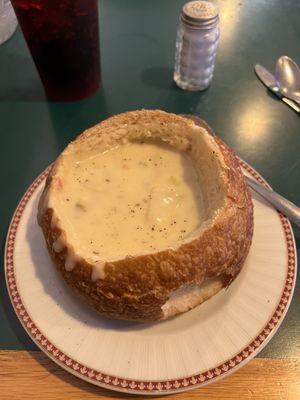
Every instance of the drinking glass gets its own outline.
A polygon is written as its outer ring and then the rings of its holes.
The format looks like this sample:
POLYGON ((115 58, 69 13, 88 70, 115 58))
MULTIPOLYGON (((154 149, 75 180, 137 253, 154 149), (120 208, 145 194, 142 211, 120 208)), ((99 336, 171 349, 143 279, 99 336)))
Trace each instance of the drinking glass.
POLYGON ((98 0, 12 0, 12 4, 28 46, 43 83, 48 98, 60 101, 72 101, 85 98, 96 92, 100 85, 100 60, 98 14, 98 0))

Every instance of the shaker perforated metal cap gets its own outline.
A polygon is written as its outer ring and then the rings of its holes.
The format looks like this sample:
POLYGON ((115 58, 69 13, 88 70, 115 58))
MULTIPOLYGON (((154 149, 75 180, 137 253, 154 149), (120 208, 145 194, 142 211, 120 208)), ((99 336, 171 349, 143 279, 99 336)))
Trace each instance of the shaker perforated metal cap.
POLYGON ((217 5, 208 1, 201 1, 197 0, 195 1, 191 1, 185 4, 182 9, 182 13, 181 18, 184 23, 189 26, 193 28, 204 29, 210 29, 218 23, 219 17, 219 9, 217 5))

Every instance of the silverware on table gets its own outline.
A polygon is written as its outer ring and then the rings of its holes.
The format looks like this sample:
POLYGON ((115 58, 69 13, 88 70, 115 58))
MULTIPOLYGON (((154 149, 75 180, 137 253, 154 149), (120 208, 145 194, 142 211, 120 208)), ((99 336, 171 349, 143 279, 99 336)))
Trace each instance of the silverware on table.
POLYGON ((256 64, 254 68, 256 73, 258 77, 266 87, 280 99, 288 105, 295 111, 299 113, 300 113, 300 106, 293 100, 289 98, 288 98, 282 94, 275 78, 267 69, 262 66, 258 64, 256 64))
POLYGON ((283 197, 271 189, 265 187, 260 184, 253 179, 248 176, 245 176, 246 182, 253 190, 259 194, 275 207, 278 210, 288 217, 288 218, 298 226, 300 226, 300 208, 293 203, 283 197))
POLYGON ((290 58, 286 56, 283 56, 278 59, 276 63, 275 74, 275 78, 277 82, 279 88, 282 95, 287 97, 295 101, 300 106, 300 70, 297 64, 290 58))

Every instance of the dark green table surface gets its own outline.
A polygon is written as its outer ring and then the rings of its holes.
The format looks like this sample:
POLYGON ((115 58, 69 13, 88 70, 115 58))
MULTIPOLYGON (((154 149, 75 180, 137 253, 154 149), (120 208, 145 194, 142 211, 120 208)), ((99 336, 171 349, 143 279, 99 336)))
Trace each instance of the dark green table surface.
MULTIPOLYGON (((277 58, 285 53, 300 63, 300 3, 296 0, 223 0, 219 2, 221 10, 221 34, 214 79, 210 88, 206 92, 191 93, 179 90, 172 82, 172 76, 176 28, 183 0, 100 0, 102 84, 101 90, 93 97, 77 103, 54 103, 46 100, 39 78, 20 30, 7 42, 0 47, 0 121, 1 143, 0 171, 1 177, 0 215, 1 221, 0 241, 3 250, 7 230, 12 214, 21 196, 35 177, 53 161, 66 144, 84 129, 109 116, 124 111, 145 108, 156 108, 177 113, 189 113, 198 115, 207 121, 221 138, 226 142, 245 160, 258 170, 278 192, 300 205, 300 120, 298 115, 268 92, 254 75, 253 65, 258 62, 273 70, 277 58)), ((265 357, 284 358, 300 358, 300 330, 299 311, 300 287, 298 278, 298 284, 288 313, 278 332, 261 354, 265 357)), ((30 350, 36 348, 22 328, 14 314, 8 297, 2 267, 0 285, 0 349, 21 349, 30 350)), ((300 245, 300 229, 294 228, 298 252, 300 245)))

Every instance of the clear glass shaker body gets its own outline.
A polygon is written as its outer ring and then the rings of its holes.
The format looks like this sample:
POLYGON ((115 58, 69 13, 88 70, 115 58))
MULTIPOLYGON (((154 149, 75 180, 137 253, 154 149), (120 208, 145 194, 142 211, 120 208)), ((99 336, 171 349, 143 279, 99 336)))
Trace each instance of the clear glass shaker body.
POLYGON ((12 6, 10 1, 8 0, 0 0, 0 44, 4 43, 7 39, 9 39, 16 29, 17 25, 17 20, 12 6))
POLYGON ((202 29, 188 26, 181 20, 178 27, 176 45, 174 80, 179 87, 186 90, 194 91, 203 90, 207 88, 212 80, 216 55, 219 36, 219 28, 218 23, 211 27, 202 29))

